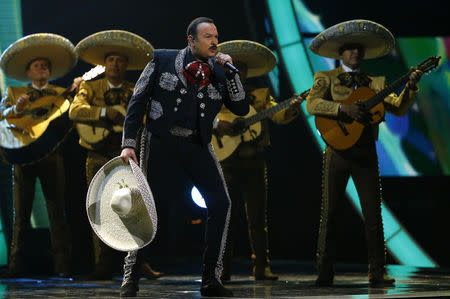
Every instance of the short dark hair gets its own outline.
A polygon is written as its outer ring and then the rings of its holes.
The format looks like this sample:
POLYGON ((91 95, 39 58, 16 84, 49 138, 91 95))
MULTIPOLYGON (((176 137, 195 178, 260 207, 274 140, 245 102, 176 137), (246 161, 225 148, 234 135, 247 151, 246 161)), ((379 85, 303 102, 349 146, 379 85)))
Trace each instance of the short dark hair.
POLYGON ((51 62, 48 58, 42 57, 38 57, 31 60, 31 61, 27 63, 25 70, 26 71, 28 71, 32 63, 33 63, 38 60, 43 60, 47 61, 49 70, 51 71, 52 70, 52 66, 51 62))
POLYGON ((118 52, 110 52, 106 53, 104 57, 104 60, 105 62, 108 57, 113 55, 118 56, 124 57, 128 63, 129 58, 127 58, 129 57, 125 55, 118 52))
POLYGON ((197 38, 197 28, 199 24, 204 23, 210 23, 214 24, 214 23, 213 19, 206 17, 199 17, 191 21, 187 28, 186 35, 187 36, 191 35, 195 38, 197 38))
POLYGON ((364 51, 364 47, 361 44, 357 43, 348 43, 341 46, 338 51, 339 56, 342 55, 345 50, 355 49, 359 49, 360 51, 364 51))

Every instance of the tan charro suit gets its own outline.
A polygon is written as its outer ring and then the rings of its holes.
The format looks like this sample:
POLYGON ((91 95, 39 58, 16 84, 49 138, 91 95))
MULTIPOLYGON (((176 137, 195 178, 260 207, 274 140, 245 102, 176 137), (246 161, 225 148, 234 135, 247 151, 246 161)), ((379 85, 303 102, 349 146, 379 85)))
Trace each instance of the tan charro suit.
MULTIPOLYGON (((224 261, 223 278, 228 280, 231 273, 232 251, 236 229, 236 225, 240 222, 239 219, 241 204, 241 195, 245 203, 245 208, 251 249, 255 267, 255 275, 260 275, 269 264, 268 230, 266 208, 267 210, 267 170, 263 152, 265 147, 270 144, 270 139, 267 120, 262 120, 262 134, 254 141, 248 142, 241 144, 231 156, 220 163, 222 167, 227 184, 232 204, 232 211, 226 249, 224 255, 224 261)), ((270 94, 269 88, 258 88, 246 93, 250 103, 255 109, 257 113, 271 108, 278 104, 270 94)), ((269 116, 272 121, 279 124, 286 124, 292 121, 298 115, 287 115, 287 108, 269 116)), ((221 112, 230 113, 224 105, 221 112)))
MULTIPOLYGON (((69 250, 68 229, 65 216, 65 173, 63 159, 60 149, 56 148, 54 151, 38 161, 25 165, 14 165, 14 220, 12 241, 11 245, 8 270, 11 275, 26 273, 28 269, 25 258, 26 247, 33 244, 27 244, 27 232, 30 228, 30 219, 34 197, 36 179, 39 178, 45 198, 50 227, 53 257, 54 257, 54 269, 55 273, 66 275, 69 273, 69 250)), ((51 94, 62 94, 66 89, 54 85, 48 84, 44 91, 40 92, 31 86, 21 87, 9 87, 0 104, 0 120, 15 115, 15 106, 20 96, 24 94, 33 94, 36 98, 30 100, 37 100, 39 97, 51 94)))
MULTIPOLYGON (((120 98, 105 98, 110 88, 107 79, 103 78, 98 80, 82 82, 69 110, 69 115, 72 120, 77 121, 88 121, 93 123, 102 121, 100 116, 102 107, 121 105, 126 109, 134 89, 134 84, 125 80, 120 88, 120 98)), ((88 150, 86 161, 86 177, 88 186, 92 179, 99 169, 111 159, 119 155, 121 150, 121 133, 111 133, 99 148, 94 148, 85 142, 80 138, 79 143, 88 150)), ((112 249, 99 240, 97 236, 93 234, 95 261, 96 271, 112 274, 112 249)))
MULTIPOLYGON (((317 256, 319 275, 318 280, 329 281, 335 275, 332 269, 336 258, 336 228, 339 222, 339 216, 337 212, 345 195, 345 190, 349 177, 352 176, 356 186, 363 211, 368 252, 369 274, 379 278, 385 270, 385 249, 383 227, 381 216, 381 188, 379 182, 378 158, 376 153, 375 140, 378 136, 378 125, 366 127, 357 143, 350 149, 339 151, 327 146, 323 158, 323 180, 321 216, 318 241, 317 256)), ((358 86, 350 87, 342 85, 338 76, 346 71, 341 67, 337 69, 316 73, 314 77, 314 85, 307 98, 307 110, 310 114, 323 116, 337 119, 341 117, 338 112, 340 102, 345 101, 358 86)), ((404 115, 409 108, 417 91, 406 87, 398 97, 394 92, 384 99, 384 105, 387 111, 398 116, 404 115)), ((377 92, 385 88, 385 77, 369 76, 370 82, 368 87, 377 92)))

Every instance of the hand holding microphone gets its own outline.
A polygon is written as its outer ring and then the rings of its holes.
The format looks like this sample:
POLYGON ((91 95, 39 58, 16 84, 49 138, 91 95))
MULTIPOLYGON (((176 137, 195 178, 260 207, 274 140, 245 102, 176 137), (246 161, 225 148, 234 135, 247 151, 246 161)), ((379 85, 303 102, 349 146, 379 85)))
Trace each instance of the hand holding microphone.
POLYGON ((217 63, 221 65, 225 68, 228 69, 229 73, 235 72, 233 73, 239 73, 239 71, 233 64, 231 56, 228 56, 230 55, 219 52, 218 52, 216 56, 216 63, 217 63))

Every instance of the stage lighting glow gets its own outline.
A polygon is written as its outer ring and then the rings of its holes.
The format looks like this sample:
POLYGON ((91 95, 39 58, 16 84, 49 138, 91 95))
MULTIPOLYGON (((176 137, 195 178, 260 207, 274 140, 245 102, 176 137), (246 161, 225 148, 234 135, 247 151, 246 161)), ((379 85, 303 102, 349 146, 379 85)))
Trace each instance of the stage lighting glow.
POLYGON ((203 198, 203 197, 199 191, 194 185, 191 190, 191 197, 195 204, 201 208, 206 208, 206 204, 203 198))

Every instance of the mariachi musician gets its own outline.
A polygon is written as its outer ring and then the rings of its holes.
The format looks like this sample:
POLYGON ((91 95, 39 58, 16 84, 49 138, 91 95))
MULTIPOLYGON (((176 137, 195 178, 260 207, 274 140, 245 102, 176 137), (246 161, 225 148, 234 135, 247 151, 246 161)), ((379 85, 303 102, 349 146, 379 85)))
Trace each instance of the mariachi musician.
MULTIPOLYGON (((219 158, 223 157, 221 164, 229 190, 232 206, 230 226, 224 258, 224 265, 222 275, 224 281, 230 280, 232 253, 236 227, 239 222, 241 203, 241 196, 244 201, 253 263, 253 273, 255 280, 275 280, 279 277, 271 272, 269 254, 267 214, 267 172, 264 151, 270 142, 267 119, 262 120, 241 134, 236 129, 231 118, 237 118, 223 105, 218 117, 218 124, 214 141, 215 150, 219 158), (235 150, 230 144, 239 144, 235 150), (230 148, 229 153, 223 152, 230 148)), ((296 118, 299 114, 299 108, 301 101, 295 97, 291 100, 284 101, 283 105, 279 105, 270 94, 269 87, 261 76, 270 72, 276 66, 276 58, 272 51, 263 45, 256 42, 245 40, 234 40, 218 44, 218 50, 231 56, 235 64, 240 71, 240 77, 246 91, 247 97, 251 106, 249 116, 255 117, 255 113, 265 113, 265 117, 278 124, 287 124, 296 118), (254 85, 250 83, 250 79, 258 79, 254 85)))
MULTIPOLYGON (((79 144, 88 150, 86 161, 86 178, 88 186, 98 170, 111 159, 119 155, 122 136, 122 127, 127 107, 134 89, 134 84, 125 79, 126 70, 142 70, 152 58, 153 46, 145 39, 130 32, 119 30, 108 30, 93 34, 85 38, 76 45, 75 51, 82 60, 94 65, 103 65, 105 69, 104 77, 96 80, 82 82, 69 111, 70 118, 78 123, 77 128, 80 137, 79 144)), ((96 280, 112 280, 112 262, 113 250, 101 241, 94 233, 93 236, 95 263, 94 271, 89 278, 96 280)), ((147 262, 141 265, 140 271, 142 276, 149 279, 156 279, 162 274, 153 270, 147 262)))
POLYGON ((45 198, 50 227, 55 273, 64 276, 69 275, 69 252, 68 231, 65 216, 65 175, 63 159, 59 145, 70 130, 72 126, 66 112, 70 104, 66 97, 79 85, 80 79, 75 79, 72 86, 67 89, 50 84, 49 80, 61 77, 70 71, 77 61, 73 44, 67 39, 56 34, 38 33, 21 38, 5 50, 0 59, 0 66, 7 76, 23 82, 31 82, 25 87, 9 87, 0 104, 0 138, 2 153, 6 161, 14 165, 14 224, 7 276, 16 277, 28 272, 25 256, 27 231, 30 227, 30 218, 34 196, 36 179, 39 178, 45 198))

